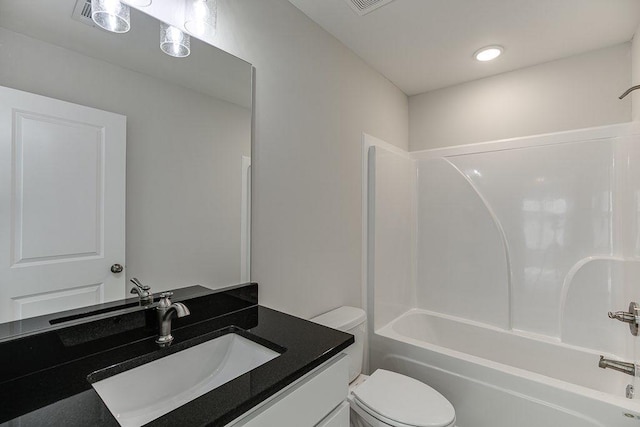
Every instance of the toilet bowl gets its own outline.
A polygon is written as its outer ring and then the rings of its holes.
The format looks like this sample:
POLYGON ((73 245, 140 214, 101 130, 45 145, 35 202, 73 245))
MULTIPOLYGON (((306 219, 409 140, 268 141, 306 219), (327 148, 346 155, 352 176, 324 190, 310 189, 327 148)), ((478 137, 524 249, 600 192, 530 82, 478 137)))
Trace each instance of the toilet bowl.
POLYGON ((369 377, 361 375, 354 381, 355 385, 351 385, 348 398, 352 411, 352 427, 384 427, 388 426, 401 427, 453 427, 455 423, 455 412, 453 406, 438 392, 424 383, 403 375, 382 369, 378 369, 369 377))
POLYGON ((344 306, 310 320, 314 322, 353 334, 356 342, 344 351, 350 359, 349 395, 348 399, 351 409, 351 417, 350 426, 355 427, 455 427, 455 410, 447 399, 427 384, 401 374, 381 369, 376 370, 369 376, 361 374, 364 351, 366 316, 365 312, 358 308, 344 306))

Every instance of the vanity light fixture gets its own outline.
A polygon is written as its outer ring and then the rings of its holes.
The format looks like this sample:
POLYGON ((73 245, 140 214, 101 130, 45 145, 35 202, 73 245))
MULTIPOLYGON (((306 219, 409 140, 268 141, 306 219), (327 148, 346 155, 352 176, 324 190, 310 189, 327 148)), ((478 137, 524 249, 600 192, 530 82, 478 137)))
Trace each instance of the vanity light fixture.
POLYGON ((179 29, 173 26, 161 22, 160 43, 161 50, 168 55, 180 58, 189 56, 190 52, 190 36, 179 29))
POLYGON ((122 0, 122 2, 131 6, 138 7, 144 7, 149 6, 152 2, 152 0, 122 0))
POLYGON ((186 0, 185 7, 185 21, 184 26, 187 31, 196 36, 212 37, 216 33, 217 10, 217 0, 186 0))
POLYGON ((108 31, 116 33, 127 33, 130 29, 130 8, 119 0, 91 0, 91 6, 92 12, 91 16, 93 21, 100 27, 108 31))
POLYGON ((474 57, 477 61, 484 62, 493 60, 500 56, 504 51, 503 47, 496 45, 484 47, 474 53, 474 57))

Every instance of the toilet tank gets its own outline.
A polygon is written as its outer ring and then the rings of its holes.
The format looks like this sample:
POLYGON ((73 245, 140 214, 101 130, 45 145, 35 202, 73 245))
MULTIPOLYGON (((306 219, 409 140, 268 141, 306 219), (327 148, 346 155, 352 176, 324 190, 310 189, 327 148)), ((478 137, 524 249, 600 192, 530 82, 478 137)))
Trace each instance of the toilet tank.
POLYGON ((344 306, 310 319, 313 322, 354 335, 356 342, 343 351, 349 356, 349 382, 353 381, 362 371, 364 355, 364 349, 366 333, 366 313, 362 309, 354 307, 344 306))

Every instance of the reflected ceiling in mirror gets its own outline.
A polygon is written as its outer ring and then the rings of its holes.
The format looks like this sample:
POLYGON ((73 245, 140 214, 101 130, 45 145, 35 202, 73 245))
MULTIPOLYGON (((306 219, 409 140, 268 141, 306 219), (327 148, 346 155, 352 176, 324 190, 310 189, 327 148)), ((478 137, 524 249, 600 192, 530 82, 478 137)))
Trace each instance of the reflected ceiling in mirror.
MULTIPOLYGON (((9 285, 0 290, 0 322, 44 314, 104 302, 115 288, 121 298, 130 296, 128 280, 136 276, 155 293, 197 284, 217 289, 249 280, 251 115, 252 111, 252 68, 250 64, 195 38, 191 42, 191 56, 179 59, 170 57, 160 51, 160 21, 135 9, 131 8, 131 30, 124 34, 114 34, 72 17, 77 2, 73 0, 0 0, 0 86, 118 115, 126 121, 126 168, 116 172, 105 169, 107 175, 117 173, 127 178, 120 215, 125 217, 126 231, 106 232, 100 228, 97 240, 101 242, 122 238, 122 250, 114 255, 98 251, 92 260, 101 259, 103 277, 88 278, 80 257, 70 257, 57 264, 58 255, 42 257, 32 265, 41 268, 29 277, 27 264, 15 269, 13 254, 22 243, 17 240, 20 224, 16 201, 6 194, 16 191, 14 175, 0 175, 1 204, 12 208, 0 211, 0 241, 10 243, 0 249, 0 281, 9 285), (116 263, 125 265, 124 273, 112 273, 108 267, 116 263)), ((0 170, 18 171, 14 158, 16 142, 6 125, 0 132, 0 170)))
MULTIPOLYGON (((192 49, 193 54, 179 62, 160 54, 160 22, 152 17, 132 8, 131 13, 131 30, 124 34, 113 34, 86 23, 86 20, 77 20, 72 18, 77 2, 83 4, 87 0, 32 0, 26 1, 0 0, 0 27, 4 28, 114 64, 183 86, 204 94, 250 108, 251 102, 251 66, 246 62, 206 43, 194 38, 192 49)), ((165 9, 153 3, 148 9, 150 13, 169 19, 173 9, 165 9)))

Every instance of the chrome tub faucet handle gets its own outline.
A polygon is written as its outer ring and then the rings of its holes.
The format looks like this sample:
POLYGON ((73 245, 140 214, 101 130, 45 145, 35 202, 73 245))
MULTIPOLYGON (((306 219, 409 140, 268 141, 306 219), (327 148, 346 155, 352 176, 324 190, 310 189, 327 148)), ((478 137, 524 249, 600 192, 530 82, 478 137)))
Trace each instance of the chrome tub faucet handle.
POLYGON ((638 336, 639 331, 640 315, 640 306, 635 302, 630 302, 628 311, 607 312, 609 318, 618 320, 629 324, 630 331, 633 336, 638 336))

